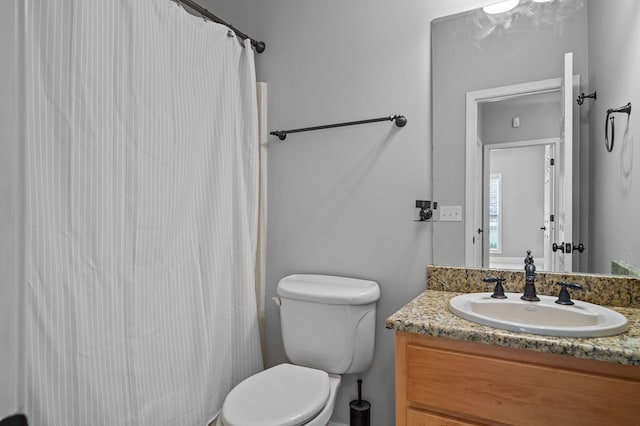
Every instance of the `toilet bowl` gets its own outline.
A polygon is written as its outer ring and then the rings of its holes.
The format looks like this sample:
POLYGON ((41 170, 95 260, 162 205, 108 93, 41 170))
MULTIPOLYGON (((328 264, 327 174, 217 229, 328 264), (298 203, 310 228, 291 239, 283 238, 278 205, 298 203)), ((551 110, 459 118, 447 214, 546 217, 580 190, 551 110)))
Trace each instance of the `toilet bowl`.
POLYGON ((373 358, 375 334, 376 303, 380 295, 379 285, 372 281, 341 277, 297 274, 286 277, 278 282, 276 303, 280 306, 281 327, 284 349, 290 363, 281 364, 262 371, 240 382, 226 397, 216 425, 223 426, 327 426, 334 411, 336 396, 344 374, 359 373, 369 368, 373 358))
POLYGON ((217 426, 326 426, 333 412, 337 392, 341 382, 341 376, 327 373, 320 370, 289 364, 280 364, 252 376, 239 383, 226 397, 222 411, 217 422, 217 426))

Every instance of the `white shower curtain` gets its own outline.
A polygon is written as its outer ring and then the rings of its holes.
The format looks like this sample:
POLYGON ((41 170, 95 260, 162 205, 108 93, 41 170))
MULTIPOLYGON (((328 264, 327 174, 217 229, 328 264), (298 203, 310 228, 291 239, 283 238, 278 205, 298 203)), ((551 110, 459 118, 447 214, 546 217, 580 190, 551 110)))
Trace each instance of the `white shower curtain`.
POLYGON ((28 0, 24 1, 26 214, 25 266, 26 270, 24 364, 26 369, 24 407, 33 425, 202 425, 220 409, 226 394, 237 382, 262 368, 254 284, 258 198, 258 144, 254 62, 252 48, 243 48, 226 28, 193 16, 169 0, 28 0))

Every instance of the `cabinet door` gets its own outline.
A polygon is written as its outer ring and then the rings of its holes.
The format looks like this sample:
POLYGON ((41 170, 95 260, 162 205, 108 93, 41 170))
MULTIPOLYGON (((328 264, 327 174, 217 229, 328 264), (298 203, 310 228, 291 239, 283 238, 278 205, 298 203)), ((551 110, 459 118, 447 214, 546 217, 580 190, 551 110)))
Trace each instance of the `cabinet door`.
POLYGON ((476 426, 478 423, 472 423, 462 420, 444 416, 436 413, 412 409, 410 408, 407 412, 407 426, 476 426))
POLYGON ((499 423, 537 426, 542 424, 587 425, 637 425, 640 417, 640 381, 606 376, 563 368, 511 361, 467 353, 436 349, 410 344, 406 347, 407 377, 407 398, 409 403, 452 413, 461 413, 461 417, 471 417, 499 423))

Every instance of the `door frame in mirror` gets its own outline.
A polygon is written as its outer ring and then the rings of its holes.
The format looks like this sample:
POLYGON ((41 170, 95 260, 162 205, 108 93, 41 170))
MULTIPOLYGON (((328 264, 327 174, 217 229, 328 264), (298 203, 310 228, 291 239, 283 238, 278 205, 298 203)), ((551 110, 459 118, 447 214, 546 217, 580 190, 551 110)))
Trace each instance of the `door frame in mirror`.
POLYGON ((466 169, 465 178, 465 265, 470 266, 482 267, 483 248, 476 244, 475 234, 477 229, 482 229, 483 225, 482 202, 482 195, 478 196, 476 189, 478 181, 482 185, 483 174, 482 169, 482 160, 478 161, 478 149, 483 150, 478 145, 478 108, 480 103, 490 101, 501 100, 528 95, 559 91, 562 87, 562 78, 555 78, 467 92, 466 97, 465 162, 466 169))
MULTIPOLYGON (((552 170, 548 160, 555 157, 561 141, 560 137, 510 142, 483 144, 482 158, 484 174, 482 183, 476 182, 475 191, 481 191, 483 199, 483 206, 489 206, 488 184, 491 173, 490 168, 490 158, 492 150, 540 147, 545 147, 544 156, 545 173, 550 175, 549 181, 538 182, 544 187, 542 191, 544 195, 543 216, 543 226, 540 230, 544 230, 543 251, 544 261, 537 264, 538 270, 543 271, 553 271, 553 259, 551 255, 552 247, 552 237, 555 231, 555 223, 550 221, 550 213, 554 210, 553 206, 556 202, 556 188, 552 188, 557 185, 555 174, 552 170)), ((483 253, 481 268, 492 268, 491 261, 491 255, 488 242, 483 240, 482 245, 483 253)), ((489 238, 491 234, 489 223, 489 208, 483 208, 483 238, 489 238)), ((509 267, 499 267, 503 269, 513 269, 509 267)), ((518 265, 522 263, 520 258, 518 265)), ((522 269, 519 265, 518 269, 522 269)))

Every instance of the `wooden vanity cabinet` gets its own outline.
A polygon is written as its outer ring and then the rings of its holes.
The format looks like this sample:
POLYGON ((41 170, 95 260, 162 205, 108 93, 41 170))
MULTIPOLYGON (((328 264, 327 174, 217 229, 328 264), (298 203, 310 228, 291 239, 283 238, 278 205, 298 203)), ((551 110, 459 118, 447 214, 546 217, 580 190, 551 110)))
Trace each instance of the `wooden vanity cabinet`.
POLYGON ((640 367, 630 366, 519 349, 515 349, 396 331, 396 426, 467 425, 640 425, 640 367))

